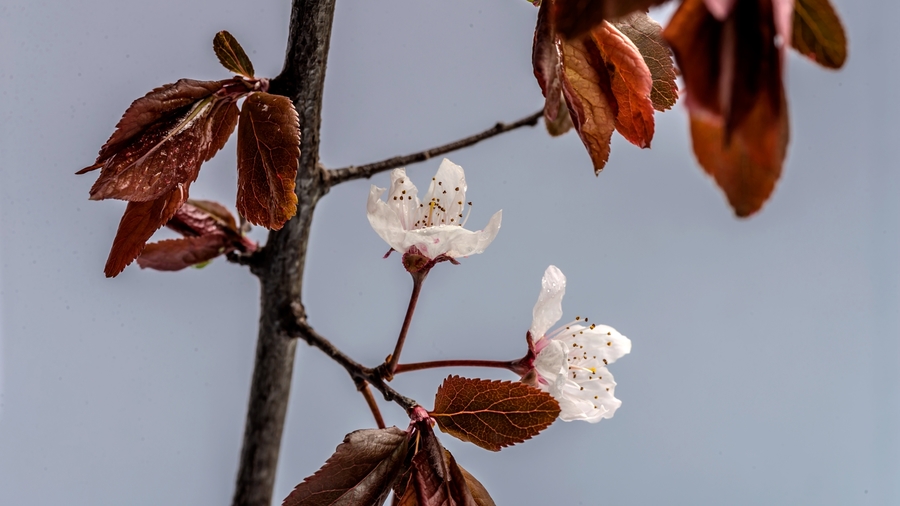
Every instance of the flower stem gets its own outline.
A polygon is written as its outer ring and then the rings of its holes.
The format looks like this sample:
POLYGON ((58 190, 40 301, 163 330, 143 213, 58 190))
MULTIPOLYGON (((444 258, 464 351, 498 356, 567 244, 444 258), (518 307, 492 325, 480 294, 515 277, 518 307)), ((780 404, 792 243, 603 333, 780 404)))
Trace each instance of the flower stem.
POLYGON ((385 423, 376 400, 373 395, 368 383, 362 379, 358 386, 358 388, 365 399, 375 419, 378 428, 382 429, 386 427, 385 423))
POLYGON ((426 268, 422 270, 412 273, 413 283, 413 288, 405 318, 402 325, 394 351, 386 364, 386 369, 389 375, 386 379, 393 375, 398 365, 400 356, 415 309, 423 283, 428 271, 426 268))
POLYGON ((514 372, 518 372, 517 366, 520 360, 506 361, 478 360, 458 359, 460 360, 442 360, 413 363, 399 364, 395 367, 394 373, 396 374, 435 368, 448 367, 474 367, 497 368, 506 369, 514 372))

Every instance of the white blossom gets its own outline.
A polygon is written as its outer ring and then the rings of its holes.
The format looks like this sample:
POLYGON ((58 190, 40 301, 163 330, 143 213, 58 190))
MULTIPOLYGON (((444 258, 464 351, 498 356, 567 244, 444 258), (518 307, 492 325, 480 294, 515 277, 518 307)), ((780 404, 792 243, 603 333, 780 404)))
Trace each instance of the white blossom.
POLYGON ((542 289, 533 310, 533 322, 530 330, 536 355, 533 366, 537 377, 537 386, 550 394, 559 402, 561 410, 560 419, 565 421, 582 420, 594 423, 606 418, 611 418, 622 402, 615 397, 615 381, 606 366, 631 351, 631 341, 611 327, 604 325, 588 324, 588 319, 577 317, 575 321, 548 333, 549 328, 562 317, 561 302, 565 292, 566 278, 558 268, 551 265, 546 270, 542 280, 542 289))
POLYGON ((472 231, 462 228, 466 221, 462 211, 466 206, 465 193, 467 188, 463 168, 444 158, 422 201, 417 197, 417 189, 408 178, 404 168, 394 169, 391 174, 391 185, 386 202, 380 199, 386 190, 372 185, 368 199, 367 214, 373 229, 395 250, 403 254, 415 248, 423 255, 433 260, 441 256, 452 258, 462 257, 483 252, 496 236, 501 224, 502 211, 496 212, 482 231, 472 231))

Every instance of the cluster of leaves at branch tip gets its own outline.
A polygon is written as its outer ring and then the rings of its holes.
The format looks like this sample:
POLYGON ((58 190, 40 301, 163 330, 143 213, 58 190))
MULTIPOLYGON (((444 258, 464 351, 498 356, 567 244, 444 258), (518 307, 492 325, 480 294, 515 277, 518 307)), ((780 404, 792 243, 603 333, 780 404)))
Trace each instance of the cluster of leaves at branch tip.
POLYGON ((90 191, 92 201, 112 198, 129 201, 119 225, 105 268, 107 277, 115 276, 140 255, 140 266, 166 270, 175 270, 209 261, 216 256, 235 250, 249 252, 257 247, 243 239, 232 215, 220 205, 207 202, 178 213, 187 204, 190 185, 197 179, 202 164, 212 158, 224 145, 237 126, 238 132, 238 170, 237 211, 251 223, 277 230, 296 213, 297 199, 294 188, 299 158, 300 131, 297 112, 288 98, 267 93, 268 79, 255 77, 252 64, 244 51, 232 35, 224 31, 215 35, 213 47, 222 65, 237 75, 230 79, 215 81, 180 80, 157 88, 131 104, 102 148, 94 164, 81 170, 78 175, 100 168, 100 174, 90 191), (146 244, 154 232, 174 219, 170 226, 185 235, 184 239, 155 243, 142 255, 146 244), (201 228, 185 227, 185 220, 201 228), (244 98, 242 108, 236 104, 244 98))
POLYGON ((647 15, 646 9, 664 0, 536 0, 540 6, 533 48, 534 72, 545 97, 545 122, 551 135, 560 135, 574 126, 589 154, 596 174, 600 172, 608 161, 613 130, 638 147, 649 147, 654 133, 653 111, 667 111, 678 98, 673 54, 683 77, 694 152, 699 163, 724 192, 735 213, 742 218, 757 212, 771 195, 781 172, 789 137, 788 109, 782 82, 786 40, 803 55, 827 68, 840 68, 846 59, 846 37, 838 16, 828 0, 683 0, 665 31, 647 15))
POLYGON ((494 506, 494 502, 483 485, 456 462, 454 457, 443 447, 433 432, 432 426, 435 422, 444 432, 492 451, 530 439, 552 423, 559 414, 559 406, 549 394, 519 382, 481 380, 449 376, 436 393, 434 410, 426 413, 418 406, 413 411, 409 428, 362 429, 348 434, 335 452, 317 472, 300 483, 284 501, 284 506, 313 506, 336 505, 354 506, 383 504, 393 490, 392 505, 413 506, 494 506))

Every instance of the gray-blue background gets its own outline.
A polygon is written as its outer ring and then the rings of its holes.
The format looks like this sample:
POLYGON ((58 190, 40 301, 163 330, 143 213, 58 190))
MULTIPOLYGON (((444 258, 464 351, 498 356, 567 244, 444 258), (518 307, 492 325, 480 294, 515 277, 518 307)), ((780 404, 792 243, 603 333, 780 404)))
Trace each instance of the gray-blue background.
MULTIPOLYGON (((789 158, 774 197, 758 217, 735 220, 718 190, 693 162, 683 107, 659 116, 652 150, 641 150, 616 137, 607 170, 596 179, 576 134, 553 140, 540 128, 520 130, 450 156, 467 170, 475 229, 502 207, 504 227, 487 253, 441 266, 428 278, 404 360, 520 357, 543 270, 553 262, 569 276, 564 319, 580 314, 614 326, 632 339, 634 351, 612 367, 624 405, 613 418, 596 425, 558 422, 534 441, 493 454, 443 436, 458 460, 485 483, 499 504, 621 505, 900 504, 900 269, 900 178, 897 171, 900 56, 894 34, 900 8, 895 2, 838 3, 850 35, 850 59, 842 73, 827 72, 792 54, 787 79, 793 130, 789 158)), ((170 274, 130 268, 112 281, 101 273, 124 203, 87 201, 92 176, 75 177, 72 172, 91 163, 129 102, 157 86, 184 77, 213 80, 227 77, 210 50, 213 33, 227 28, 248 48, 259 75, 277 75, 284 56, 289 2, 95 0, 79 2, 0 0, 0 489, 1 504, 190 505, 229 504, 242 435, 258 319, 257 282, 245 269, 219 260, 206 269, 170 274)), ((542 100, 529 63, 536 9, 522 1, 393 2, 338 1, 324 103, 322 162, 331 167, 367 162, 436 145, 537 110, 542 100)), ((319 205, 313 229, 304 293, 312 325, 363 362, 374 365, 390 353, 411 285, 396 257, 382 261, 386 246, 369 227, 364 214, 368 180, 335 187, 319 205)), ((301 344, 275 491, 278 501, 329 456, 346 432, 374 424, 343 370, 301 344)), ((234 142, 205 167, 191 195, 234 204, 234 142)), ((445 371, 400 376, 395 386, 428 406, 445 371)), ((440 161, 410 167, 411 179, 424 186, 440 161)), ((402 411, 383 405, 389 423, 405 425, 402 411)), ((499 371, 469 370, 468 374, 512 379, 499 371)), ((372 181, 386 187, 387 174, 372 181)))

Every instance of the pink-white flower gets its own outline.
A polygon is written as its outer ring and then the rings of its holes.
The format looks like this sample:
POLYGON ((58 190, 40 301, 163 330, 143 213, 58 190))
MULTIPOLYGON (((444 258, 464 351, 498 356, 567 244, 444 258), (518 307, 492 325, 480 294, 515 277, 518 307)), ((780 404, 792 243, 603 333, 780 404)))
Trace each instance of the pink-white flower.
POLYGON ((465 194, 467 188, 463 168, 444 158, 422 202, 417 195, 417 189, 408 178, 404 168, 394 169, 391 174, 391 185, 386 202, 380 199, 386 190, 372 185, 367 204, 367 216, 374 230, 395 250, 404 254, 415 248, 418 253, 432 260, 441 257, 445 259, 462 257, 483 252, 496 236, 501 224, 502 211, 496 212, 482 231, 472 231, 462 228, 466 221, 462 211, 466 205, 465 194))
POLYGON ((611 418, 622 403, 614 394, 616 384, 606 366, 631 351, 631 341, 611 327, 604 325, 588 324, 587 318, 576 317, 575 321, 548 333, 549 328, 562 317, 561 302, 565 292, 566 278, 558 268, 551 264, 544 273, 540 295, 533 309, 533 321, 529 333, 533 340, 536 356, 533 364, 538 388, 548 392, 559 402, 561 410, 560 419, 565 421, 582 420, 594 423, 606 418, 611 418))

